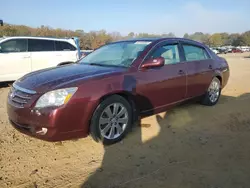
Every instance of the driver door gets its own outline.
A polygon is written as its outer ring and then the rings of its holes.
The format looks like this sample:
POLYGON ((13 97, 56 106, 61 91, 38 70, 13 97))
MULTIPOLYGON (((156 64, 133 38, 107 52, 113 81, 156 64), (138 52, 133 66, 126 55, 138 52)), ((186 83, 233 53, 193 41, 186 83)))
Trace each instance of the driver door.
POLYGON ((137 93, 145 99, 146 97, 150 104, 151 105, 144 105, 147 104, 139 99, 142 113, 153 109, 157 112, 167 109, 167 107, 171 105, 179 102, 185 99, 186 91, 186 64, 183 59, 180 55, 180 45, 177 41, 175 42, 168 42, 162 43, 156 46, 146 59, 151 58, 163 57, 165 60, 165 66, 161 67, 139 70, 139 75, 137 79, 139 81, 137 89, 137 93))
POLYGON ((27 39, 11 39, 6 41, 5 41, 0 44, 0 81, 12 81, 16 80, 26 74, 30 72, 31 72, 31 56, 29 52, 27 50, 27 39))

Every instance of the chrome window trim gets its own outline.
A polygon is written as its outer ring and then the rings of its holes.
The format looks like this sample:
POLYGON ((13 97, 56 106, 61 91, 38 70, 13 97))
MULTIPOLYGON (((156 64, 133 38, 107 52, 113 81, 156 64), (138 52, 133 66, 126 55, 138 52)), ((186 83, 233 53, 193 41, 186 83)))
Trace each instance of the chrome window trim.
POLYGON ((29 94, 36 94, 37 92, 33 90, 26 89, 19 86, 15 83, 13 83, 13 87, 16 89, 29 94))

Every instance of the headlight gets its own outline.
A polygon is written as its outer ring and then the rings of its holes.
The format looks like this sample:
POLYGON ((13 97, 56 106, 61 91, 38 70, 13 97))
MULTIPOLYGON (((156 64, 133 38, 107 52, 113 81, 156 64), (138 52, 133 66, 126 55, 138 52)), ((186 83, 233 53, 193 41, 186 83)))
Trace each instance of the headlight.
POLYGON ((41 96, 36 103, 35 108, 41 108, 53 106, 60 106, 67 103, 76 91, 77 89, 77 87, 73 87, 71 88, 67 88, 55 90, 48 92, 41 96))

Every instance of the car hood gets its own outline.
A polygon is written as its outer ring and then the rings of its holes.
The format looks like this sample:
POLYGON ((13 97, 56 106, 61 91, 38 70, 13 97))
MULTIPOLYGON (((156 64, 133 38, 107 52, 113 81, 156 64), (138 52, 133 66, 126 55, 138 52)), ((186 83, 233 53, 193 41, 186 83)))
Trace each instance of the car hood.
POLYGON ((66 65, 52 68, 44 69, 30 73, 24 76, 15 82, 15 84, 26 89, 33 90, 40 93, 46 92, 48 90, 61 87, 64 85, 75 82, 75 81, 79 81, 98 77, 98 76, 102 76, 113 73, 117 73, 122 72, 126 70, 126 68, 118 67, 112 67, 98 66, 82 64, 73 64, 69 65, 66 65))

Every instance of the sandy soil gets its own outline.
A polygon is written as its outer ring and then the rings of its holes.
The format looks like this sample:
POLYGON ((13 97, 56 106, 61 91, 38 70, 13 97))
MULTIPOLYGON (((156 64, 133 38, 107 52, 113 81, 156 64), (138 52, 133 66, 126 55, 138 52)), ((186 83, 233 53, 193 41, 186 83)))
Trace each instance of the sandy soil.
POLYGON ((250 58, 243 58, 250 55, 245 53, 235 55, 231 54, 225 55, 231 67, 231 75, 229 83, 223 91, 220 102, 215 107, 207 107, 194 103, 182 105, 171 110, 142 120, 141 126, 134 129, 123 142, 105 148, 100 144, 94 142, 90 137, 76 141, 70 141, 59 143, 49 143, 28 137, 14 130, 8 122, 6 111, 6 98, 9 88, 2 86, 0 90, 0 188, 15 187, 21 188, 25 187, 82 187, 86 188, 127 187, 136 188, 134 187, 152 188, 156 187, 173 188, 250 188, 250 77, 250 58))

